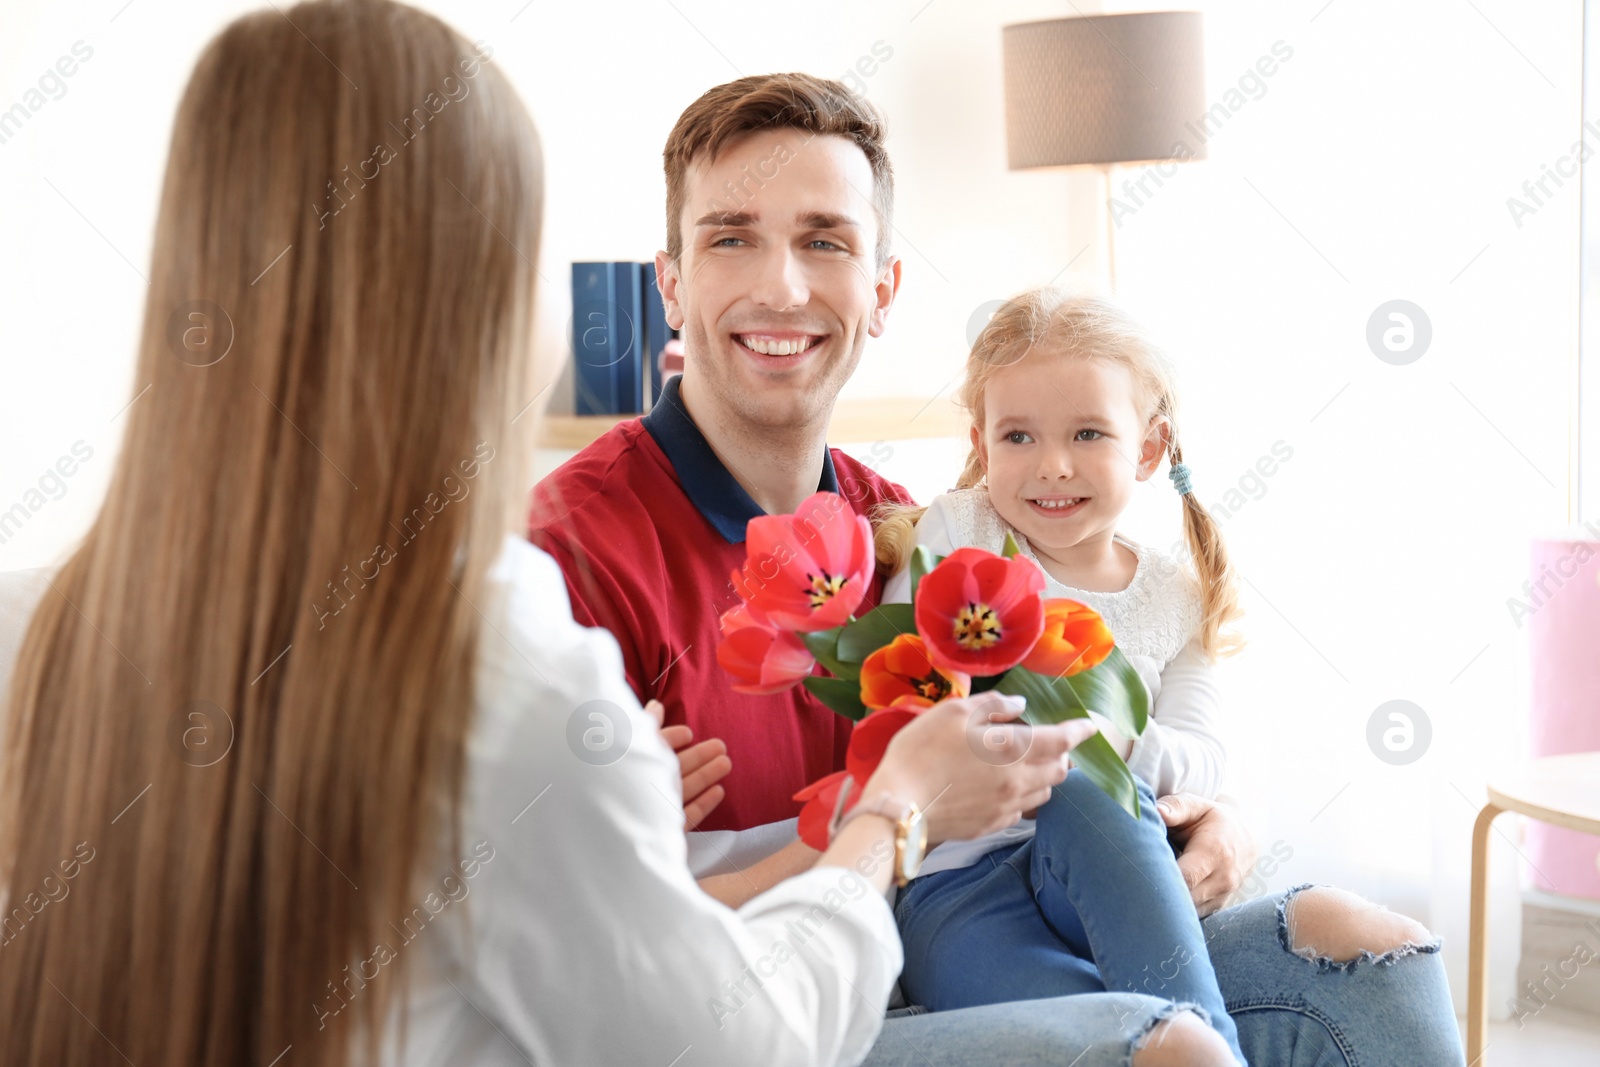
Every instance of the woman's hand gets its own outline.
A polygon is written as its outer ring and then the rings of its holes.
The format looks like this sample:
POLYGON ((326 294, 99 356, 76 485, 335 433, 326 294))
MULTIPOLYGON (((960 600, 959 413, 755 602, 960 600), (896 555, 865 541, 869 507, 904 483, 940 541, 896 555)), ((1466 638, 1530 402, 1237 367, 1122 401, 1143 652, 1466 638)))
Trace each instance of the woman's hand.
POLYGON ((679 760, 686 830, 694 830, 725 797, 725 790, 718 782, 731 771, 731 761, 727 754, 725 743, 719 739, 709 739, 693 745, 693 731, 686 725, 664 726, 664 705, 653 699, 645 703, 644 710, 654 718, 661 730, 661 736, 677 755, 679 760))
POLYGON ((879 794, 916 804, 925 816, 929 848, 945 840, 974 838, 1015 824, 1023 811, 1041 806, 1067 774, 1066 753, 1097 731, 1092 721, 1080 719, 1045 727, 1012 722, 1024 710, 1020 700, 992 692, 966 699, 948 700, 921 713, 896 734, 860 797, 864 804, 879 794))
POLYGON ((1204 917, 1218 910, 1241 885, 1246 872, 1256 860, 1257 844, 1240 816, 1223 803, 1193 794, 1183 793, 1159 798, 1157 806, 1169 831, 1169 837, 1183 849, 1178 864, 1200 916, 1204 917))

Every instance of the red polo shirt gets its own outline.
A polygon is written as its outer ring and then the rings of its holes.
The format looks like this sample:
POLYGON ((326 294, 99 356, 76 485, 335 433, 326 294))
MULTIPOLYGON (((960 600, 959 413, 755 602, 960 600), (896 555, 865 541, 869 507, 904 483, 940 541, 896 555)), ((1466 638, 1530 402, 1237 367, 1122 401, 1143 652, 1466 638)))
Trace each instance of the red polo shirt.
MULTIPOLYGON (((797 816, 794 792, 842 767, 852 723, 818 703, 801 685, 777 695, 753 696, 733 692, 732 679, 716 661, 720 615, 738 602, 728 578, 745 560, 745 527, 763 511, 724 467, 685 410, 674 378, 648 416, 618 425, 553 472, 535 490, 529 539, 557 561, 565 574, 575 619, 583 625, 607 627, 618 641, 628 680, 641 702, 653 697, 664 704, 667 724, 687 723, 698 740, 721 738, 727 745, 733 769, 723 781, 726 797, 698 830, 744 829, 797 816)), ((906 491, 839 450, 827 449, 819 489, 840 493, 858 513, 868 515, 879 502, 910 502, 906 491)), ((859 615, 878 602, 885 576, 876 575, 859 615)))

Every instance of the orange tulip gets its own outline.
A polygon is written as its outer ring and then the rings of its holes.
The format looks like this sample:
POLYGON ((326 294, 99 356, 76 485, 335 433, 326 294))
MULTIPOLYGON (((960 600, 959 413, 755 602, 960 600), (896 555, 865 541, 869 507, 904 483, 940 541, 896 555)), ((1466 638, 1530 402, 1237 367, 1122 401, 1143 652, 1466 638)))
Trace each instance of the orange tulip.
POLYGON ((1038 674, 1055 677, 1068 677, 1096 667, 1109 656, 1114 646, 1114 638, 1098 613, 1086 605, 1065 597, 1045 600, 1045 617, 1043 633, 1022 663, 1025 668, 1038 674))
POLYGON ((942 672, 933 665, 923 640, 918 634, 900 634, 889 644, 871 653, 862 665, 860 678, 862 703, 870 709, 883 709, 893 706, 928 707, 948 697, 962 697, 970 693, 971 675, 952 670, 942 672))

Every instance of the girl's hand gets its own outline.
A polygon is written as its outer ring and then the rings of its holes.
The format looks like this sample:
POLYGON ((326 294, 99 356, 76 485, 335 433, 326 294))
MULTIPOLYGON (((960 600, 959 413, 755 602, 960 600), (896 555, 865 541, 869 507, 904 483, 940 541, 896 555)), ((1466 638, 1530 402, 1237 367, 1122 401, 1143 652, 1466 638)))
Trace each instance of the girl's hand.
POLYGON ((945 840, 974 838, 1015 824, 1023 812, 1043 804, 1067 772, 1066 754, 1098 729, 1084 718, 1046 727, 1012 722, 1024 710, 1021 701, 989 691, 974 698, 947 700, 917 716, 893 737, 879 766, 862 791, 861 801, 869 804, 874 796, 884 795, 916 804, 926 819, 929 848, 945 840))
POLYGON ((661 730, 661 736, 679 757, 686 830, 693 830, 712 812, 725 796, 725 789, 718 783, 731 771, 731 761, 727 754, 725 743, 719 739, 709 739, 693 745, 693 731, 686 725, 664 726, 664 705, 653 699, 645 703, 644 710, 654 718, 661 730))

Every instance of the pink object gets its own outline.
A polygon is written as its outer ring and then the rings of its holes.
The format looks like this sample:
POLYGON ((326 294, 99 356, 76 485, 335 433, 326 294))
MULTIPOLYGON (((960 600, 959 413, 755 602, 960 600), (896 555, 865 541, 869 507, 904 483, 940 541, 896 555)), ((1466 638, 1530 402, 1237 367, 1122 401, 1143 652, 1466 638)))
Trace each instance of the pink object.
MULTIPOLYGON (((1530 585, 1517 600, 1531 612, 1513 611, 1530 630, 1530 669, 1532 696, 1530 710, 1531 754, 1536 757, 1600 750, 1600 542, 1582 537, 1536 538, 1532 543, 1530 585)), ((1548 892, 1600 900, 1600 837, 1527 820, 1526 838, 1536 886, 1548 892)))

